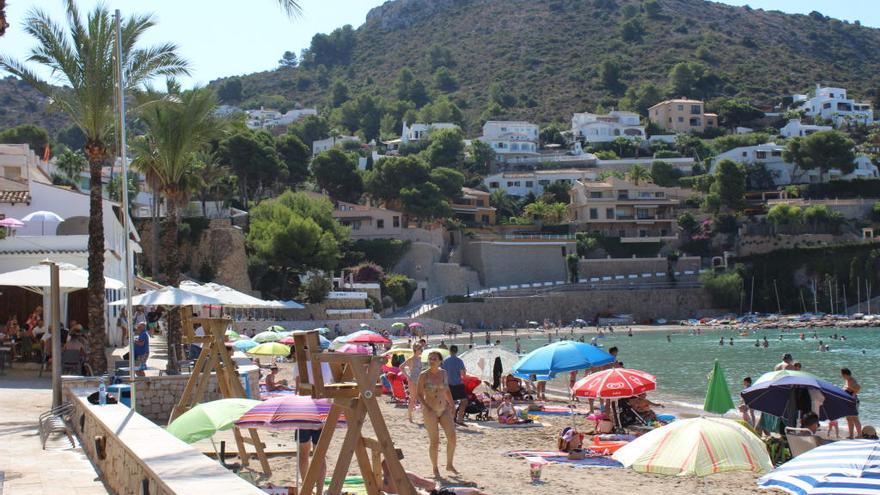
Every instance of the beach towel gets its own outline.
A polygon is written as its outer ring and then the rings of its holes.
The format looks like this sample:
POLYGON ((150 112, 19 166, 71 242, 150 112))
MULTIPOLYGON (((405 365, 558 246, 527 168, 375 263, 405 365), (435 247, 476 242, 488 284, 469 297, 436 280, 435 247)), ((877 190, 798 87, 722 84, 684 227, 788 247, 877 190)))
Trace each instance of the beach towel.
POLYGON ((569 459, 567 453, 555 451, 511 451, 504 454, 505 456, 516 458, 539 457, 549 462, 569 465, 573 467, 582 468, 592 467, 597 468, 623 468, 622 464, 608 457, 594 454, 587 452, 585 458, 575 460, 569 459))
POLYGON ((544 427, 545 424, 538 422, 511 424, 503 424, 496 421, 486 421, 488 422, 474 423, 468 423, 468 426, 474 426, 478 428, 491 429, 506 429, 527 428, 544 427))
MULTIPOLYGON (((368 493, 362 477, 358 476, 351 476, 344 479, 342 491, 344 493, 351 493, 357 495, 368 495, 368 493)), ((333 478, 327 477, 325 480, 325 486, 329 486, 333 478)))
POLYGON ((529 414, 543 416, 558 416, 579 415, 585 416, 590 414, 588 410, 571 409, 566 407, 554 406, 543 406, 541 410, 533 411, 529 411, 529 414))

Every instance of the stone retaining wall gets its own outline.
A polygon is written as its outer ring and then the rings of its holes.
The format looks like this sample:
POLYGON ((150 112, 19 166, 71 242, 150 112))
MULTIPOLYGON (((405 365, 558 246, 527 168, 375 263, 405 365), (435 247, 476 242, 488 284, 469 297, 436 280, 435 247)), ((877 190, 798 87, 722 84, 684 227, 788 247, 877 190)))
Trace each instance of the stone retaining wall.
POLYGON ((307 330, 322 327, 330 328, 331 332, 328 338, 334 337, 335 326, 338 322, 342 334, 348 334, 361 329, 360 324, 365 322, 371 329, 380 331, 387 330, 393 334, 391 330, 391 325, 396 322, 402 322, 408 325, 413 322, 422 323, 425 334, 443 334, 448 327, 453 326, 458 327, 458 325, 452 325, 448 322, 442 321, 432 318, 403 318, 363 319, 329 320, 269 320, 235 321, 236 329, 239 333, 244 332, 249 335, 255 332, 260 332, 272 325, 280 325, 289 330, 307 330))
MULTIPOLYGON (((142 416, 119 404, 100 406, 89 404, 84 397, 91 389, 67 388, 65 398, 73 404, 72 425, 84 451, 98 472, 101 478, 113 493, 121 495, 194 495, 198 494, 257 495, 263 492, 165 431, 142 416)), ((70 487, 58 486, 58 493, 70 492, 70 487)))
MULTIPOLYGON (((172 409, 180 399, 190 375, 186 374, 171 376, 158 376, 136 377, 136 404, 137 412, 157 424, 165 425, 170 417, 172 409)), ((65 378, 63 386, 68 389, 82 387, 93 391, 97 390, 99 380, 97 376, 71 380, 65 378)), ((255 367, 247 372, 247 383, 251 398, 259 398, 259 386, 260 374, 255 367)), ((204 396, 203 402, 215 400, 222 398, 217 387, 216 376, 212 374, 204 396)), ((130 383, 126 375, 122 379, 123 383, 130 383)))
POLYGON ((597 314, 631 314, 637 322, 660 318, 671 319, 685 319, 719 313, 713 309, 709 294, 703 289, 665 289, 661 290, 591 290, 549 293, 541 296, 506 297, 490 297, 481 302, 443 304, 425 314, 431 318, 452 323, 464 320, 467 327, 482 322, 491 325, 501 324, 507 326, 517 323, 522 326, 529 320, 541 321, 546 318, 554 320, 572 321, 577 318, 583 318, 589 321, 597 314))

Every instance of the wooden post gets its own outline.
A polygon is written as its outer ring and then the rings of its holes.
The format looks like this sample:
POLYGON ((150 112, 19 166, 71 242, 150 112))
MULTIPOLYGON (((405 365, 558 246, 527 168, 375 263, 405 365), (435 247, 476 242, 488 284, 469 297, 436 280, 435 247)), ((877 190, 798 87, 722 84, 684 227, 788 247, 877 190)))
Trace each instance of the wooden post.
MULTIPOLYGON (((224 337, 226 328, 233 320, 221 318, 187 318, 187 326, 190 330, 193 323, 201 324, 207 334, 203 337, 192 336, 191 342, 199 341, 204 345, 179 401, 172 411, 171 421, 202 401, 211 377, 211 372, 215 373, 219 391, 224 398, 245 398, 246 394, 234 365, 225 346, 224 337)), ((250 456, 244 444, 248 443, 254 446, 256 456, 259 460, 264 473, 269 476, 272 472, 264 450, 264 445, 255 429, 248 429, 249 438, 243 438, 238 428, 232 428, 242 465, 249 465, 250 456)))

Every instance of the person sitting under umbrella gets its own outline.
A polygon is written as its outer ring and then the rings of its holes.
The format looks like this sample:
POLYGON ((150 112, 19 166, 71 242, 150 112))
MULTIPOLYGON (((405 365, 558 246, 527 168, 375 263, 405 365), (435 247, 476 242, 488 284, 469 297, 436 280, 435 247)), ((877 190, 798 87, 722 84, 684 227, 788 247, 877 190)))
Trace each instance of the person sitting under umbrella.
POLYGON ((278 380, 277 377, 279 369, 277 365, 273 364, 270 368, 270 373, 266 377, 265 382, 267 391, 289 391, 293 389, 288 386, 288 382, 285 380, 278 380))
POLYGON ((801 426, 810 431, 811 435, 815 441, 817 446, 822 445, 826 443, 830 443, 830 440, 823 438, 818 434, 819 422, 819 417, 814 413, 811 412, 804 415, 801 420, 801 426))
POLYGON ((645 421, 656 421, 657 417, 655 413, 651 408, 654 407, 665 407, 663 404, 655 403, 646 398, 646 393, 642 393, 637 396, 628 399, 629 406, 645 421))

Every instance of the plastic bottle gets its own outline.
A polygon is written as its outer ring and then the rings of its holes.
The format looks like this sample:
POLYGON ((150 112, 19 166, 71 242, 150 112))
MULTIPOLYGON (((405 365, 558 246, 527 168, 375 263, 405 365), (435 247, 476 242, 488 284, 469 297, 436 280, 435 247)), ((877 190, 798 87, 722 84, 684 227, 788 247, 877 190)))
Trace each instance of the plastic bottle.
POLYGON ((99 397, 99 405, 103 406, 107 404, 107 388, 104 377, 101 377, 99 383, 98 387, 99 397))

